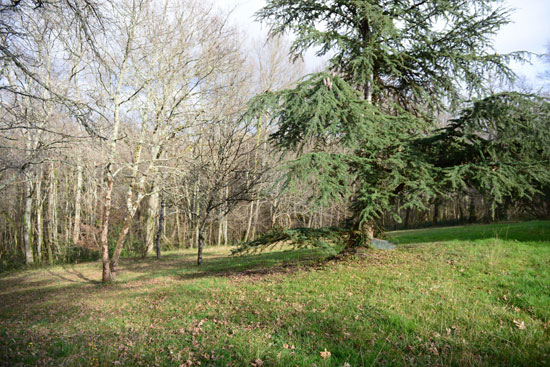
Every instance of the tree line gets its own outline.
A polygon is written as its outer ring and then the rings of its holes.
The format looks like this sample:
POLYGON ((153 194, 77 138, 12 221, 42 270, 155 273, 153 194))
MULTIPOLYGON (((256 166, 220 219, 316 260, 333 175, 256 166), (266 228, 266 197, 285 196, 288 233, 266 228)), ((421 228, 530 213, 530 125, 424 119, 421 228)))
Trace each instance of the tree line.
POLYGON ((1 63, 0 83, 0 187, 3 197, 0 203, 0 250, 2 266, 102 259, 104 281, 115 280, 121 256, 145 256, 161 249, 195 247, 200 265, 204 246, 249 242, 273 228, 352 226, 362 237, 372 237, 376 228, 408 228, 429 223, 458 223, 548 215, 547 152, 545 148, 548 104, 544 97, 505 92, 488 98, 487 80, 495 75, 506 80, 514 76, 507 61, 524 58, 524 54, 499 55, 491 51, 488 36, 509 20, 506 11, 487 2, 470 0, 453 5, 447 2, 321 1, 271 0, 257 15, 272 27, 269 39, 248 42, 240 29, 232 25, 228 14, 203 1, 124 1, 113 3, 81 0, 4 2, 0 10, 1 63), (312 46, 318 46, 320 55, 330 55, 326 71, 305 76, 301 54, 312 46), (447 18, 447 27, 435 32, 434 24, 447 18), (293 43, 284 39, 287 30, 297 35, 293 43), (529 123, 517 126, 527 115, 529 123), (515 113, 508 122, 500 118, 515 113))

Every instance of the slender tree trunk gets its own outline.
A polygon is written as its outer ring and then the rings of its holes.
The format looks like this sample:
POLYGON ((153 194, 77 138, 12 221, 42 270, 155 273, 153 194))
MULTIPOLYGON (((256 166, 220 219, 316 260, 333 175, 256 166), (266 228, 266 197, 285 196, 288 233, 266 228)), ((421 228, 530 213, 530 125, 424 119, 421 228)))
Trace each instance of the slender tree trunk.
POLYGON ((82 185, 82 181, 83 169, 82 164, 80 161, 81 158, 79 156, 79 162, 77 163, 77 167, 76 172, 77 174, 75 190, 75 198, 74 219, 74 223, 72 237, 72 243, 75 244, 79 241, 80 234, 80 230, 81 222, 80 224, 81 214, 81 207, 82 185))
POLYGON ((160 208, 159 217, 158 228, 156 238, 156 251, 157 259, 161 259, 161 236, 163 227, 164 217, 165 205, 164 192, 162 192, 161 195, 160 208))
POLYGON ((72 233, 71 229, 72 221, 72 217, 70 209, 70 189, 69 178, 67 174, 65 177, 65 221, 64 225, 65 229, 64 234, 65 240, 65 244, 68 246, 72 238, 72 233))
POLYGON ((141 201, 142 200, 138 198, 130 212, 127 213, 124 219, 123 224, 121 231, 118 236, 115 248, 110 264, 111 280, 115 280, 118 270, 119 261, 123 246, 136 213, 141 201))
POLYGON ((193 199, 194 197, 195 211, 195 219, 194 240, 194 244, 198 249, 199 245, 199 237, 203 234, 199 233, 201 232, 200 227, 200 204, 199 195, 200 193, 198 189, 198 183, 195 184, 193 199))
POLYGON ((36 209, 36 254, 37 262, 41 264, 42 258, 43 231, 43 224, 42 211, 43 207, 42 194, 42 177, 41 173, 38 177, 35 187, 36 209))
MULTIPOLYGON (((250 206, 248 212, 248 217, 247 226, 244 238, 244 242, 247 242, 249 238, 251 229, 253 213, 254 201, 253 199, 250 203, 250 206)), ((246 179, 248 185, 249 179, 249 173, 247 170, 246 175, 246 179)))
POLYGON ((141 160, 141 152, 143 144, 143 134, 144 130, 142 130, 142 135, 134 153, 134 157, 132 167, 132 176, 130 185, 127 192, 127 209, 128 211, 124 219, 122 228, 117 240, 114 252, 110 262, 111 274, 111 279, 115 280, 117 274, 119 261, 122 249, 136 213, 144 196, 143 192, 144 190, 144 185, 145 175, 138 182, 137 178, 137 174, 141 160), (134 194, 137 190, 137 195, 134 201, 133 197, 134 194))
POLYGON ((259 220, 259 214, 261 203, 259 199, 257 199, 255 205, 254 223, 253 223, 251 235, 251 240, 254 240, 256 237, 256 232, 259 220))
MULTIPOLYGON (((156 164, 157 159, 159 159, 162 152, 160 143, 158 143, 157 137, 155 134, 154 139, 155 142, 151 149, 151 162, 149 166, 149 175, 152 179, 151 195, 149 197, 148 204, 146 227, 146 252, 144 256, 153 252, 155 241, 155 229, 156 219, 159 212, 159 184, 157 175, 158 171, 156 164)), ((145 132, 143 129, 140 144, 142 146, 145 132)), ((164 180, 164 175, 161 179, 164 180)))
POLYGON ((176 232, 177 238, 178 248, 181 248, 182 244, 182 235, 183 233, 181 228, 180 215, 178 207, 176 205, 175 214, 175 220, 176 232))
POLYGON ((197 257, 197 265, 202 265, 203 261, 203 252, 204 242, 203 229, 198 227, 197 225, 198 235, 198 239, 197 246, 198 250, 197 257))
POLYGON ((223 227, 223 233, 224 231, 223 238, 223 245, 226 246, 228 245, 228 220, 227 216, 228 215, 224 216, 223 227))
POLYGON ((172 226, 169 219, 170 218, 165 218, 163 231, 165 234, 164 233, 165 238, 169 238, 170 244, 177 243, 177 228, 175 224, 175 217, 172 226), (168 235, 169 230, 167 227, 171 228, 170 235, 168 235))
POLYGON ((219 218, 220 218, 218 222, 218 232, 217 241, 217 245, 220 246, 222 245, 223 229, 223 215, 222 211, 224 211, 220 208, 219 218))
POLYGON ((50 263, 54 263, 53 262, 54 253, 58 253, 57 245, 58 243, 58 233, 57 210, 57 179, 55 169, 53 163, 51 163, 50 166, 49 182, 48 203, 48 208, 49 238, 49 249, 52 253, 48 253, 50 263))
POLYGON ((249 215, 248 216, 247 228, 245 233, 244 242, 246 242, 251 238, 250 236, 252 223, 254 210, 254 201, 251 201, 250 204, 248 212, 249 215))
POLYGON ((34 262, 32 247, 32 238, 31 240, 32 226, 31 214, 32 208, 32 185, 31 178, 27 176, 25 179, 25 189, 24 193, 25 197, 24 205, 23 224, 23 236, 25 259, 25 263, 28 265, 34 262))
POLYGON ((108 282, 112 280, 109 257, 108 238, 109 221, 111 206, 112 195, 113 187, 114 183, 112 178, 108 173, 107 178, 107 185, 106 189, 104 206, 103 210, 102 229, 100 239, 101 248, 102 252, 102 282, 108 282))
POLYGON ((198 248, 199 237, 200 233, 199 225, 198 221, 195 225, 193 241, 192 242, 192 247, 197 248, 198 248))
POLYGON ((272 199, 270 203, 269 210, 270 208, 270 229, 273 229, 275 225, 276 221, 276 199, 272 199))
POLYGON ((114 93, 112 94, 113 106, 113 129, 109 144, 109 151, 105 173, 107 184, 105 196, 105 201, 103 209, 103 216, 100 243, 102 251, 102 264, 103 268, 102 275, 102 282, 109 282, 114 280, 111 268, 111 264, 109 259, 108 244, 109 220, 112 203, 112 196, 114 184, 114 174, 113 172, 118 141, 119 137, 120 121, 120 111, 122 103, 121 99, 122 81, 125 79, 126 67, 129 60, 129 49, 132 44, 133 38, 133 27, 127 41, 125 53, 120 69, 114 93))
POLYGON ((229 187, 226 187, 225 190, 225 203, 224 222, 224 245, 227 246, 228 244, 228 210, 227 210, 229 194, 229 187))
MULTIPOLYGON (((16 249, 25 257, 24 235, 23 237, 24 230, 23 228, 24 224, 24 220, 18 220, 13 222, 15 223, 14 230, 14 237, 19 245, 20 246, 16 249)), ((17 206, 16 213, 23 213, 24 209, 24 205, 26 198, 24 191, 26 190, 24 184, 22 187, 18 186, 17 189, 17 206)))
MULTIPOLYGON (((186 214, 182 215, 183 222, 182 223, 182 245, 184 245, 189 241, 190 233, 190 223, 188 215, 184 215, 186 214)), ((187 210, 187 214, 189 213, 187 210)))
POLYGON ((159 203, 159 194, 156 185, 153 185, 153 193, 149 196, 148 205, 146 225, 146 247, 145 251, 143 255, 144 257, 148 254, 153 252, 154 247, 155 243, 155 224, 157 216, 159 209, 158 207, 159 203))
POLYGON ((97 183, 101 183, 105 181, 105 176, 104 178, 105 173, 103 169, 99 169, 99 176, 97 179, 96 184, 92 182, 93 186, 93 196, 94 200, 93 204, 96 209, 92 211, 92 216, 94 225, 98 227, 102 225, 103 213, 104 206, 102 202, 101 188, 101 184, 98 185, 97 183))
POLYGON ((194 243, 195 238, 194 223, 193 217, 195 200, 194 197, 194 189, 193 192, 193 199, 189 193, 189 189, 186 183, 184 183, 183 188, 184 194, 188 209, 185 213, 186 215, 186 219, 184 224, 185 228, 184 227, 185 236, 183 237, 188 243, 187 248, 192 248, 194 243))

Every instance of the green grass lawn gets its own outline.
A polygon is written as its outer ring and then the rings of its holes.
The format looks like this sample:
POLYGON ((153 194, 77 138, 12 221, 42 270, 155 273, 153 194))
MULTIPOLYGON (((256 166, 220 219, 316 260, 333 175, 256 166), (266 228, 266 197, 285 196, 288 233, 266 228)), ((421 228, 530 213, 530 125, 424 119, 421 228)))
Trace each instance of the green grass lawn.
POLYGON ((195 254, 190 251, 170 253, 161 260, 124 261, 117 284, 105 286, 100 284, 100 263, 88 263, 6 273, 0 277, 0 366, 311 366, 446 365, 466 366, 473 365, 550 365, 550 222, 536 222, 414 230, 389 233, 387 238, 401 245, 394 251, 369 250, 363 256, 339 262, 321 262, 324 255, 314 250, 276 251, 252 256, 230 257, 230 248, 209 248, 206 254, 204 267, 194 266, 195 254))
POLYGON ((545 241, 550 241, 550 225, 548 221, 532 221, 528 222, 499 223, 482 225, 478 224, 474 225, 447 227, 439 227, 424 229, 396 231, 387 233, 386 236, 390 237, 393 242, 401 244, 433 242, 440 242, 454 240, 468 241, 486 239, 492 239, 515 240, 524 242, 545 241))

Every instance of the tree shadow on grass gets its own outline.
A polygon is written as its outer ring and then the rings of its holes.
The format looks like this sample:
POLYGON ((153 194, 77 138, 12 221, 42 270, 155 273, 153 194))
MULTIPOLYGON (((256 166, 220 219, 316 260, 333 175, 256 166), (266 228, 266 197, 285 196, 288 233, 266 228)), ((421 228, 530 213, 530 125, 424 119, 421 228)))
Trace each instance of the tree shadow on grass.
MULTIPOLYGON (((184 283, 176 290, 170 290, 171 284, 147 290, 148 280, 158 277, 169 277, 174 281, 222 277, 261 277, 278 272, 287 272, 317 265, 325 256, 313 250, 268 252, 253 256, 225 257, 210 251, 201 268, 194 263, 194 255, 182 254, 168 255, 163 259, 123 260, 120 278, 115 284, 104 286, 93 281, 89 274, 101 275, 99 265, 88 264, 57 268, 26 278, 21 274, 21 289, 13 288, 0 310, 10 308, 10 313, 0 313, 0 331, 9 331, 10 335, 0 334, 0 346, 11 352, 0 356, 0 365, 34 364, 41 360, 44 365, 79 365, 89 361, 71 359, 81 354, 91 359, 95 352, 89 344, 99 342, 106 359, 99 362, 110 366, 117 360, 123 365, 153 364, 157 357, 168 366, 170 350, 158 349, 173 345, 179 350, 187 348, 198 356, 226 353, 226 358, 215 361, 202 360, 204 366, 248 365, 258 357, 272 365, 295 365, 293 352, 308 364, 327 365, 319 357, 319 352, 326 348, 333 353, 328 365, 340 366, 348 362, 352 365, 399 364, 433 365, 437 364, 458 365, 484 364, 489 365, 536 365, 544 352, 537 350, 536 340, 530 341, 522 351, 501 341, 481 342, 485 335, 465 334, 470 344, 460 343, 461 338, 431 339, 430 331, 439 330, 433 325, 428 328, 420 327, 414 313, 403 315, 373 304, 359 314, 356 302, 344 300, 328 304, 327 313, 312 309, 310 303, 297 310, 292 302, 281 317, 274 316, 270 301, 251 299, 254 293, 247 293, 245 298, 232 297, 231 302, 197 311, 196 306, 220 296, 224 292, 212 293, 215 284, 197 282, 195 287, 184 283), (193 322, 204 318, 212 333, 219 327, 221 331, 209 337, 208 333, 193 335, 196 326, 193 322), (270 337, 258 352, 249 340, 268 333, 270 337), (155 347, 150 356, 142 355, 150 344, 155 347), (396 358, 412 358, 394 360, 396 351, 407 351, 396 358), (75 332, 68 326, 87 326, 75 332), (211 324, 216 320, 226 320, 228 324, 211 324), (42 354, 31 348, 48 348, 42 354), (255 328, 262 328, 262 334, 254 334, 255 328), (156 322, 159 329, 148 329, 156 322), (47 279, 35 278, 46 273, 47 279), (123 344, 129 340, 131 345, 123 344)), ((318 302, 325 295, 321 291, 309 299, 318 302)), ((376 292, 373 284, 362 291, 367 295, 376 292)), ((301 290, 316 286, 308 283, 301 290)), ((394 255, 385 251, 383 257, 394 255)))
POLYGON ((68 274, 76 276, 77 279, 72 278, 69 276, 65 276, 59 273, 52 272, 51 270, 48 270, 48 273, 62 280, 77 283, 82 283, 82 281, 92 284, 100 284, 101 281, 85 276, 81 271, 77 270, 74 264, 63 264, 62 269, 68 274))
POLYGON ((183 259, 180 257, 164 258, 160 260, 154 259, 141 260, 137 263, 124 263, 121 268, 123 272, 125 271, 142 274, 137 277, 125 279, 121 282, 130 283, 137 280, 141 281, 159 277, 171 277, 177 280, 192 280, 213 277, 217 278, 222 277, 227 278, 245 276, 265 276, 277 273, 286 273, 309 267, 316 267, 325 259, 327 255, 317 250, 309 249, 302 249, 261 253, 254 255, 232 256, 213 256, 206 251, 207 257, 202 265, 197 265, 190 255, 183 259))
POLYGON ((54 268, 47 268, 43 271, 26 273, 17 273, 0 281, 0 293, 4 301, 0 308, 0 313, 3 309, 10 313, 20 305, 33 306, 49 300, 68 302, 79 298, 83 294, 100 297, 119 292, 130 292, 148 285, 154 285, 157 278, 169 278, 169 281, 190 281, 204 278, 260 277, 276 273, 287 273, 318 264, 323 258, 322 254, 313 250, 298 250, 296 251, 283 251, 235 257, 224 256, 206 251, 205 263, 199 267, 192 259, 194 255, 182 254, 171 254, 160 260, 152 258, 141 260, 122 259, 118 280, 111 284, 102 284, 100 280, 101 272, 99 263, 91 263, 76 265, 65 265, 54 268), (92 277, 97 273, 97 279, 92 277))

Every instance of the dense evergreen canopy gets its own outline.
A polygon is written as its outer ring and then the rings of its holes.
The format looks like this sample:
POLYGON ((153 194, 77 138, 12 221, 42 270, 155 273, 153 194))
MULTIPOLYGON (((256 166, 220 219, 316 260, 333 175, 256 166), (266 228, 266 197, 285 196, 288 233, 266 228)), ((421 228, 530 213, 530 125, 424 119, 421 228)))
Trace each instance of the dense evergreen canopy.
POLYGON ((549 99, 538 96, 509 92, 504 92, 476 101, 462 111, 459 117, 449 122, 447 126, 429 137, 415 142, 425 151, 427 160, 440 170, 438 182, 446 191, 459 191, 468 187, 473 187, 496 203, 502 202, 506 197, 529 198, 550 181, 550 106, 549 99))
POLYGON ((337 199, 350 199, 355 213, 352 223, 359 236, 350 236, 352 244, 362 243, 372 235, 373 222, 384 213, 391 212, 398 218, 394 199, 401 198, 401 207, 423 207, 432 198, 472 187, 500 202, 505 196, 534 194, 541 182, 548 182, 548 153, 545 133, 548 129, 548 102, 542 98, 512 93, 506 93, 478 100, 449 122, 442 121, 441 112, 453 115, 464 99, 484 95, 487 76, 496 75, 505 79, 514 76, 506 63, 512 58, 521 58, 521 52, 502 56, 491 51, 491 37, 508 19, 507 10, 497 6, 499 1, 465 0, 461 1, 301 0, 271 0, 258 14, 259 19, 267 21, 273 34, 290 31, 297 35, 292 51, 298 56, 312 46, 320 47, 318 54, 331 56, 328 71, 310 75, 293 89, 266 93, 252 100, 249 111, 253 115, 268 115, 278 128, 271 138, 282 150, 299 152, 298 157, 289 164, 289 185, 306 184, 312 189, 312 199, 321 204, 337 199))
POLYGON ((292 50, 298 56, 311 47, 318 47, 318 55, 330 55, 329 68, 337 72, 355 88, 362 91, 367 99, 378 105, 388 105, 390 101, 411 110, 420 111, 430 107, 444 108, 460 100, 463 89, 478 92, 482 91, 487 77, 498 75, 504 79, 514 75, 506 63, 511 59, 522 59, 522 53, 502 55, 493 52, 491 36, 495 34, 501 26, 509 22, 508 11, 498 5, 503 1, 495 0, 398 0, 269 0, 264 8, 256 15, 270 26, 272 35, 289 31, 297 35, 292 50))
POLYGON ((289 163, 289 186, 306 185, 312 189, 313 200, 321 204, 327 204, 333 200, 352 198, 358 221, 367 223, 378 217, 388 209, 394 196, 399 192, 407 193, 407 201, 412 205, 422 206, 427 196, 434 194, 431 172, 425 167, 428 163, 418 158, 419 150, 405 149, 415 137, 419 139, 427 133, 429 126, 426 121, 404 111, 396 116, 385 113, 362 98, 360 94, 340 77, 329 73, 318 73, 300 83, 295 89, 261 95, 252 102, 250 110, 252 114, 264 113, 267 109, 272 119, 279 123, 278 131, 272 135, 272 139, 281 149, 301 152, 298 158, 289 163))

